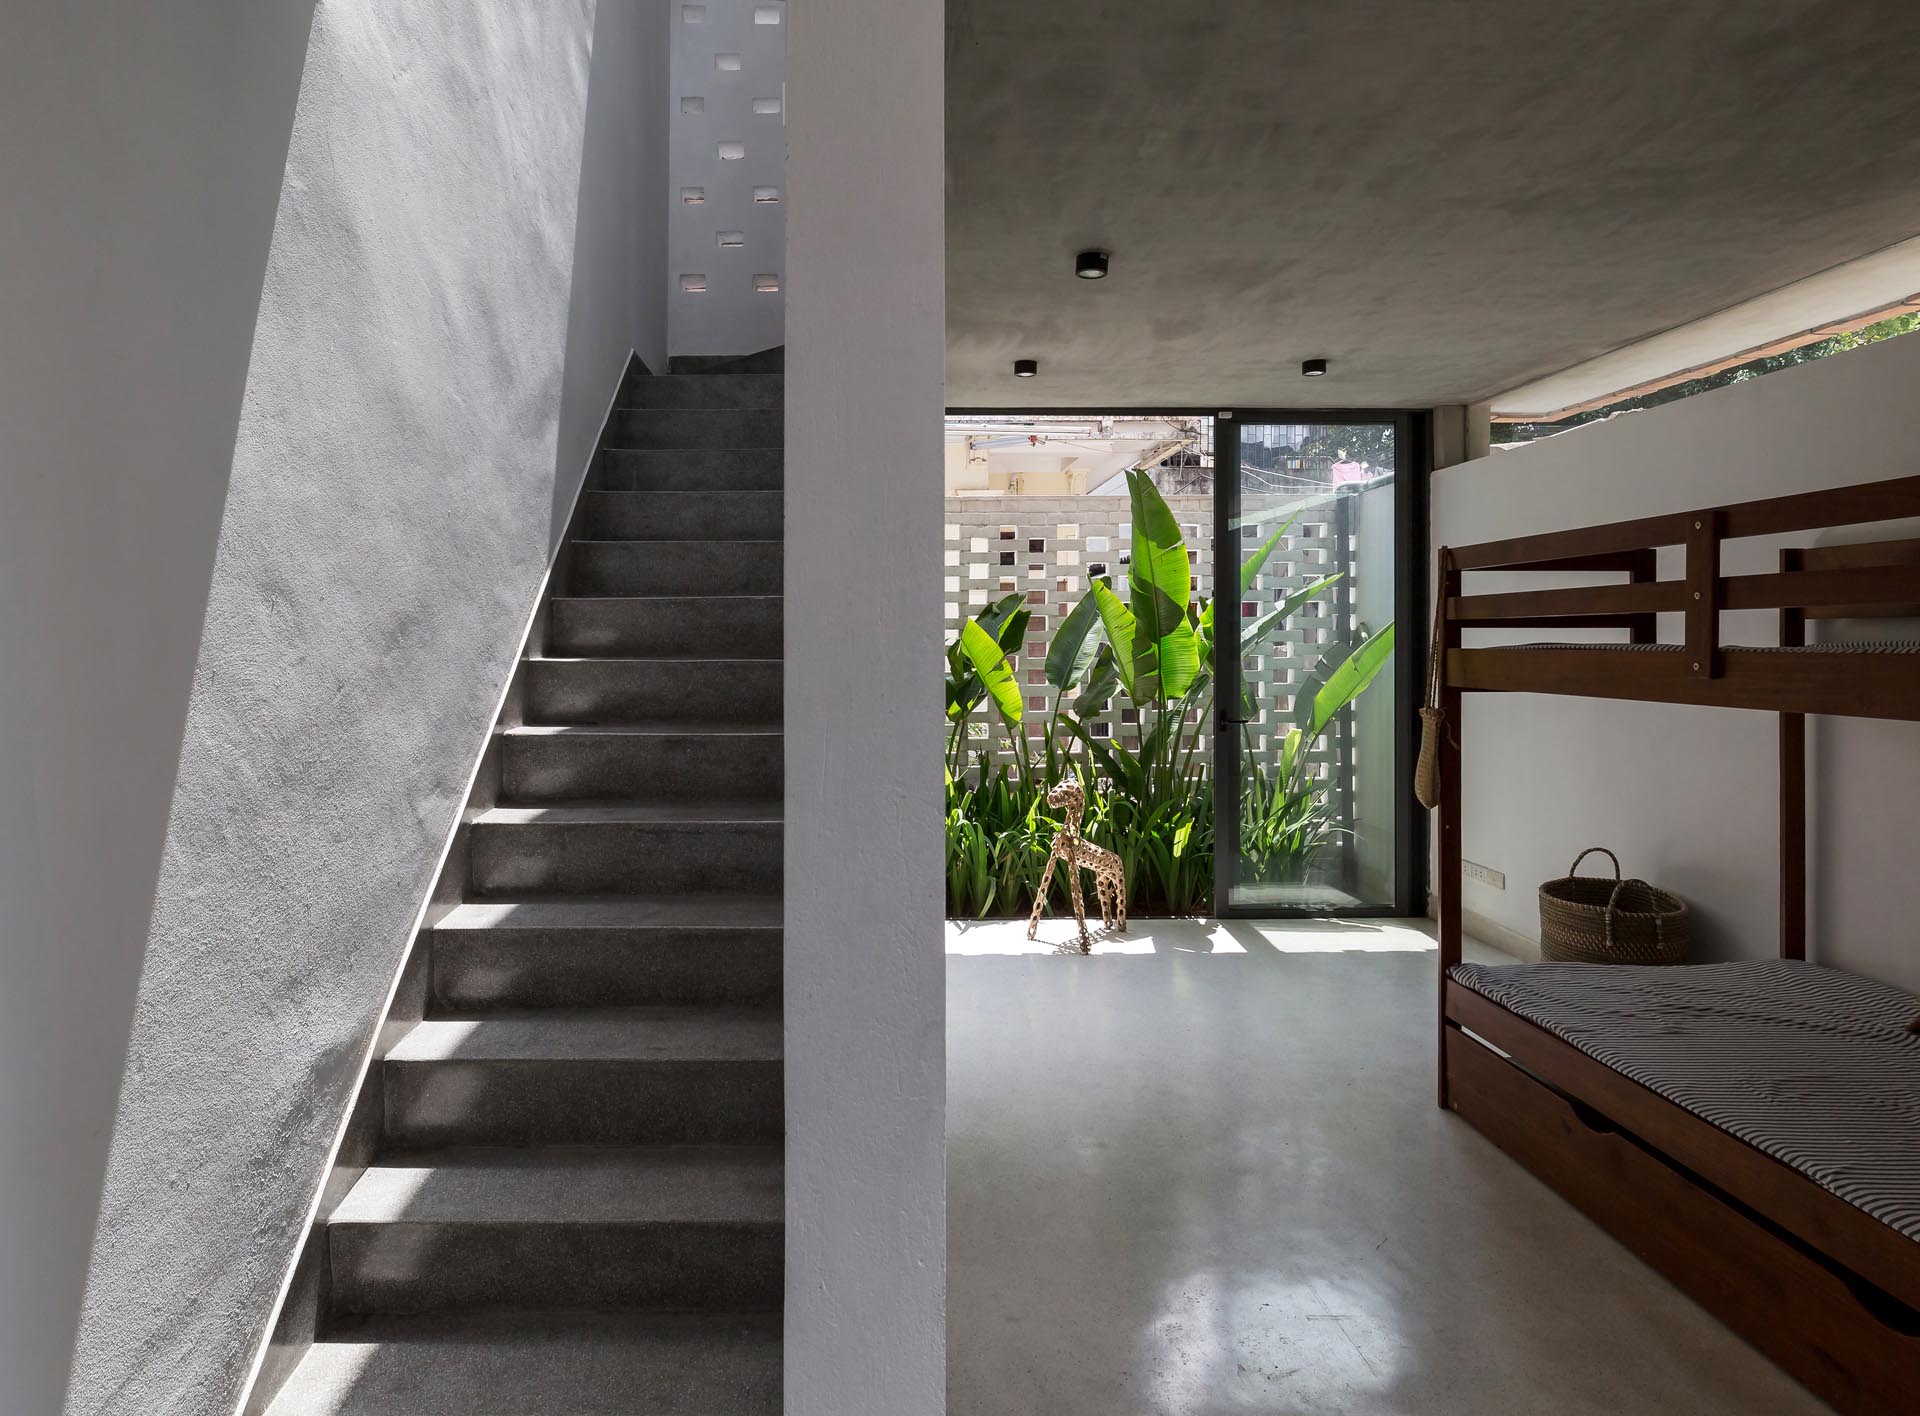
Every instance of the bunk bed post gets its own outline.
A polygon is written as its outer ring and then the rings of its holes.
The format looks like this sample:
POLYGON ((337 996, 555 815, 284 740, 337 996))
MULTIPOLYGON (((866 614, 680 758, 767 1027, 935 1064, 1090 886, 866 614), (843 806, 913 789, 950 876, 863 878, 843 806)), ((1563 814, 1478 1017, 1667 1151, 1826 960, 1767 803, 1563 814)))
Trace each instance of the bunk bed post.
MULTIPOLYGON (((1649 548, 1629 553, 1627 560, 1629 584, 1642 584, 1655 582, 1658 578, 1658 563, 1656 550, 1649 548)), ((1629 642, 1636 644, 1651 644, 1657 642, 1657 616, 1653 614, 1632 616, 1629 642)))
MULTIPOLYGON (((1803 960, 1806 956, 1807 906, 1806 898, 1807 836, 1806 809, 1806 715, 1783 712, 1778 714, 1779 758, 1779 892, 1779 954, 1782 959, 1803 960)), ((1806 644, 1804 610, 1791 607, 1779 611, 1780 645, 1797 648, 1806 644)), ((1800 550, 1786 547, 1780 551, 1779 569, 1786 574, 1804 569, 1800 550)))
POLYGON ((1686 537, 1685 584, 1688 595, 1685 616, 1687 658, 1692 676, 1717 679, 1721 672, 1718 617, 1721 597, 1720 560, 1721 514, 1717 511, 1702 511, 1692 516, 1686 537))
POLYGON ((1437 998, 1438 1044, 1438 1103, 1443 1110, 1449 1106, 1446 1054, 1446 997, 1448 972, 1462 957, 1462 694, 1450 681, 1445 654, 1462 643, 1459 622, 1448 610, 1451 601, 1461 593, 1461 576, 1447 548, 1441 547, 1437 592, 1442 599, 1437 609, 1441 638, 1439 647, 1441 724, 1437 746, 1439 773, 1437 880, 1440 890, 1438 917, 1439 967, 1437 998))

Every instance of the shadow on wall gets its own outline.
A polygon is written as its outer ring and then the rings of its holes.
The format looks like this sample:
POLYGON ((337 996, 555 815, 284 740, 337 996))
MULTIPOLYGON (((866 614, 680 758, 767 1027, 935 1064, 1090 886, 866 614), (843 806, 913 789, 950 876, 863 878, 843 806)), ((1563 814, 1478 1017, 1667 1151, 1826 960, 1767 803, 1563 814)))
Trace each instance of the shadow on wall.
MULTIPOLYGON (((203 24, 154 21, 153 49, 62 19, 67 63, 103 77, 71 98, 77 129, 123 108, 140 180, 121 191, 130 159, 102 153, 100 179, 46 213, 49 256, 87 219, 111 229, 67 261, 108 271, 121 309, 42 386, 20 465, 52 469, 39 491, 8 483, 4 574, 22 574, 15 526, 42 539, 0 617, 13 658, 41 672, 0 686, 9 786, 0 809, 1 1032, 6 1120, 0 1183, 0 1357, 10 1409, 74 1412, 200 1413, 231 1408, 265 1328, 379 1011, 459 804, 601 415, 633 348, 661 350, 659 274, 634 260, 665 174, 646 169, 640 124, 666 97, 635 77, 665 21, 661 0, 574 0, 525 8, 342 1, 265 16, 209 4, 203 24), (48 584, 77 602, 70 622, 43 623, 48 584), (51 395, 74 386, 88 403, 62 407, 51 395)), ((64 269, 50 328, 101 303, 84 270, 64 269)), ((8 189, 53 190, 70 149, 8 189)))
POLYGON ((0 679, 0 1363, 8 1411, 57 1412, 65 1389, 109 1141, 243 405, 248 363, 314 4, 122 7, 107 24, 92 7, 10 6, 0 28, 0 189, 11 194, 0 269, 0 470, 0 652, 11 667, 0 679))
MULTIPOLYGON (((550 520, 549 551, 558 548, 572 508, 581 470, 591 454, 613 390, 596 352, 630 345, 653 374, 667 372, 664 176, 657 182, 580 182, 577 196, 566 341, 550 520), (638 280, 627 305, 615 306, 604 297, 608 278, 636 270, 649 278, 638 280)), ((615 173, 641 145, 639 170, 664 175, 667 162, 668 6, 660 0, 610 0, 595 7, 587 83, 587 105, 578 164, 581 173, 615 173)))

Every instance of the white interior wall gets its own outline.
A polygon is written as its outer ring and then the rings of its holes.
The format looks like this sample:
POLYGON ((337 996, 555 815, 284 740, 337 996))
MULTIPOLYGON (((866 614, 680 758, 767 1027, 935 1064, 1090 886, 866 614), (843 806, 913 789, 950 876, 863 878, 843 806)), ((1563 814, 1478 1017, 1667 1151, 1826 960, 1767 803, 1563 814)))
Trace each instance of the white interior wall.
POLYGON ((671 48, 669 249, 665 282, 672 355, 746 354, 779 345, 784 339, 784 294, 757 291, 755 276, 772 275, 784 286, 786 194, 786 5, 783 0, 671 0, 671 48), (704 277, 704 293, 687 293, 679 287, 686 274, 704 277), (721 143, 742 144, 745 156, 725 161, 718 154, 721 143), (743 245, 722 248, 721 232, 740 232, 743 245), (771 187, 780 196, 776 202, 756 202, 755 191, 771 187), (699 188, 704 198, 696 204, 683 200, 687 188, 699 188), (737 70, 718 67, 722 55, 738 59, 737 70), (777 104, 776 112, 754 112, 756 102, 777 104))
POLYGON ((791 9, 788 258, 793 280, 787 353, 785 1058, 788 1126, 785 1410, 792 1416, 937 1416, 944 1411, 945 1287, 944 992, 939 675, 931 654, 942 639, 940 451, 944 408, 943 7, 939 0, 810 0, 791 9), (851 571, 847 547, 865 548, 851 571))
MULTIPOLYGON (((1468 696, 1464 712, 1464 855, 1507 873, 1505 892, 1467 882, 1465 908, 1527 938, 1538 939, 1535 886, 1562 873, 1579 848, 1599 843, 1617 850, 1627 871, 1676 890, 1694 907, 1698 958, 1769 957, 1777 947, 1776 715, 1683 706, 1485 694, 1468 696)), ((1912 449, 1920 444, 1920 337, 1879 344, 1441 470, 1433 479, 1434 541, 1454 545, 1912 474, 1912 449)), ((1920 882, 1911 858, 1914 803, 1920 796, 1920 724, 1814 718, 1810 735, 1812 958, 1920 990, 1920 950, 1914 937, 1920 882)), ((1776 569, 1779 539, 1728 543, 1725 574, 1776 569)), ((1729 642, 1775 643, 1772 613, 1723 615, 1729 642)), ((1870 540, 1916 532, 1879 526, 1793 539, 1796 544, 1870 540)), ((1839 637, 1913 636, 1911 623, 1833 626, 1839 637)), ((1663 556, 1662 576, 1679 574, 1678 552, 1663 556)), ((1678 618, 1664 617, 1662 638, 1679 638, 1678 618)))
POLYGON ((197 0, 167 7, 7 6, 0 25, 0 186, 11 195, 0 246, 0 651, 11 665, 0 690, 0 1409, 45 1413, 74 1413, 210 1413, 229 1408, 267 1318, 364 1046, 476 755, 557 528, 630 347, 663 360, 665 14, 662 0, 576 0, 526 7, 197 0))

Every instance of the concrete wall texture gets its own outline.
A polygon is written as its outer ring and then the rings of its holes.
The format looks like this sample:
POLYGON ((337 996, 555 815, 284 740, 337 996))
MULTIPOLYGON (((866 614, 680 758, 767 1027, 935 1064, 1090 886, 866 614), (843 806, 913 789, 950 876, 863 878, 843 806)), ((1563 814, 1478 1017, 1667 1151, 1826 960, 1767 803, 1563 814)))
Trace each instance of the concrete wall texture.
POLYGON ((785 68, 787 7, 783 0, 672 0, 669 257, 664 283, 669 314, 669 344, 673 355, 735 354, 773 347, 783 342, 784 294, 757 288, 758 277, 770 276, 783 286, 786 193, 785 68), (697 292, 681 289, 683 277, 699 277, 705 287, 697 292))
POLYGON ((573 0, 524 8, 350 0, 97 9, 32 2, 0 16, 0 184, 33 195, 0 235, 0 309, 15 336, 0 346, 0 650, 18 670, 0 678, 0 1363, 8 1411, 71 1412, 207 1413, 230 1408, 267 1321, 357 1067, 493 711, 565 510, 630 347, 664 359, 665 14, 662 0, 573 0))
POLYGON ((937 1416, 944 1411, 945 1198, 940 686, 931 656, 943 626, 938 581, 944 362, 943 7, 938 0, 809 0, 788 13, 789 144, 787 425, 785 1062, 788 1128, 785 1407, 790 1416, 937 1416))
MULTIPOLYGON (((1777 944, 1776 716, 1770 714, 1546 697, 1471 695, 1464 712, 1464 855, 1507 873, 1505 892, 1468 881, 1462 903, 1503 928, 1537 940, 1536 884, 1561 874, 1578 849, 1597 842, 1618 851, 1626 871, 1678 891, 1694 907, 1699 953, 1713 959, 1771 956, 1777 944)), ((1920 337, 1876 345, 1442 470, 1433 481, 1434 544, 1460 544, 1911 474, 1911 450, 1920 440, 1920 337)), ((1815 718, 1810 722, 1811 957, 1920 991, 1920 957, 1911 940, 1920 891, 1911 863, 1911 809, 1920 785, 1920 724, 1815 718)), ((1724 574, 1774 570, 1780 539, 1728 543, 1724 574)), ((1722 616, 1728 642, 1777 643, 1770 612, 1722 616)), ((1835 637, 1913 638, 1910 621, 1834 625, 1835 637)), ((1884 525, 1826 533, 1826 542, 1867 541, 1903 533, 1884 525)), ((1678 617, 1663 617, 1662 639, 1679 639, 1678 617)), ((1678 551, 1663 558, 1662 577, 1679 574, 1678 551)))

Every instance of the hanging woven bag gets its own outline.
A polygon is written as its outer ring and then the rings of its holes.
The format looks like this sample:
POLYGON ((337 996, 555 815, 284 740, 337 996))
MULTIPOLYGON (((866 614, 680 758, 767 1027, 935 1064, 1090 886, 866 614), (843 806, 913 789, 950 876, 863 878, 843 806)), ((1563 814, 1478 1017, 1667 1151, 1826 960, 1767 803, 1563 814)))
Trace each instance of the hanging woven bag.
POLYGON ((1420 747, 1415 772, 1415 795, 1422 806, 1430 810, 1437 808, 1440 800, 1440 737, 1448 729, 1441 699, 1443 657, 1444 597, 1450 551, 1442 546, 1437 557, 1438 567, 1434 598, 1434 621, 1429 650, 1429 662, 1419 715, 1421 727, 1420 747))

